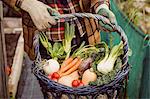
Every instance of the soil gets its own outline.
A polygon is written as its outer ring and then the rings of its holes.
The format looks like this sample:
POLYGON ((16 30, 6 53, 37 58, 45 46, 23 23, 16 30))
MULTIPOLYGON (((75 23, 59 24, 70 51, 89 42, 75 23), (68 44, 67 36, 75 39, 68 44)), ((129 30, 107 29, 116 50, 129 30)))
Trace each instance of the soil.
POLYGON ((5 39, 6 47, 7 61, 7 65, 11 67, 13 63, 13 60, 15 53, 16 48, 20 34, 5 34, 5 39))

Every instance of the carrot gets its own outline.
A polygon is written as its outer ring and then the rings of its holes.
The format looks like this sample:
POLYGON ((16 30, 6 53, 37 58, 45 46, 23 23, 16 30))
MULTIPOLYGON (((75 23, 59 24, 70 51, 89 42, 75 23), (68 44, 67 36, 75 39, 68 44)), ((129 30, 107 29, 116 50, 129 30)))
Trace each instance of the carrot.
POLYGON ((74 58, 70 57, 68 58, 62 63, 61 68, 62 69, 63 68, 73 61, 73 59, 74 58))
POLYGON ((73 61, 66 66, 57 72, 60 74, 64 72, 72 67, 77 63, 79 59, 77 58, 76 57, 73 61))
POLYGON ((79 60, 74 66, 64 73, 63 73, 59 76, 65 76, 70 74, 76 70, 77 70, 80 65, 82 61, 80 58, 79 60))

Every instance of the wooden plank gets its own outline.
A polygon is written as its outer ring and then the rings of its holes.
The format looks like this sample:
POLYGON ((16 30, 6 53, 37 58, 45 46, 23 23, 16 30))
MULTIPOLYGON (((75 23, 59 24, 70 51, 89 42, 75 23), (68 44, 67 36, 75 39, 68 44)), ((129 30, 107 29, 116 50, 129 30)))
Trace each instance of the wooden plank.
POLYGON ((22 31, 22 19, 20 18, 16 18, 4 17, 3 22, 4 32, 5 34, 9 34, 12 33, 10 34, 15 33, 15 34, 18 33, 20 34, 20 31, 22 31))
POLYGON ((15 55, 13 60, 13 64, 11 68, 11 72, 12 71, 9 77, 8 86, 9 84, 9 91, 10 97, 11 97, 15 98, 17 90, 18 83, 20 78, 22 67, 23 60, 24 50, 24 43, 23 34, 21 31, 21 34, 18 40, 18 43, 16 48, 15 55))
POLYGON ((17 90, 20 77, 22 69, 23 56, 24 52, 24 43, 23 34, 22 23, 22 19, 20 18, 11 18, 5 17, 3 20, 4 33, 8 35, 11 34, 9 35, 14 34, 20 34, 20 36, 18 40, 17 39, 17 43, 14 57, 13 58, 13 63, 11 69, 11 73, 8 80, 8 84, 9 96, 13 98, 15 98, 17 90))
POLYGON ((5 45, 5 41, 4 43, 5 39, 4 34, 2 26, 3 14, 3 10, 2 3, 0 0, 0 98, 2 99, 6 99, 4 98, 9 99, 8 95, 7 84, 7 76, 5 72, 5 67, 7 63, 6 62, 6 54, 5 45))
POLYGON ((8 35, 11 34, 9 35, 14 34, 20 34, 20 36, 17 42, 15 53, 13 60, 13 63, 11 69, 11 73, 9 77, 8 84, 9 96, 13 98, 15 98, 17 90, 20 77, 22 69, 22 65, 24 52, 24 43, 23 34, 22 23, 22 19, 20 18, 11 18, 5 17, 3 20, 4 33, 8 35))

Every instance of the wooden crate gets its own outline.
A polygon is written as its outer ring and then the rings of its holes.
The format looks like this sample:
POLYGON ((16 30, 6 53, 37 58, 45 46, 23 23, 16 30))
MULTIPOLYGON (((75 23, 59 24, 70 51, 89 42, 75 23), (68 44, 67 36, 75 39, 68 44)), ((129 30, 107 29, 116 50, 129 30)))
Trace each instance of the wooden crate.
POLYGON ((8 87, 7 84, 8 78, 7 80, 8 77, 5 72, 5 68, 7 63, 6 58, 5 42, 5 39, 3 29, 3 21, 2 23, 3 19, 3 8, 2 1, 0 1, 0 99, 8 99, 8 89, 7 91, 8 87))
POLYGON ((8 84, 8 88, 10 97, 14 97, 14 99, 17 91, 18 83, 20 78, 22 67, 23 60, 24 50, 24 41, 23 37, 22 24, 21 19, 15 18, 4 18, 3 22, 4 24, 4 33, 7 34, 17 34, 19 33, 20 35, 18 39, 17 45, 16 47, 15 54, 13 58, 13 62, 11 68, 11 74, 9 75, 8 84))

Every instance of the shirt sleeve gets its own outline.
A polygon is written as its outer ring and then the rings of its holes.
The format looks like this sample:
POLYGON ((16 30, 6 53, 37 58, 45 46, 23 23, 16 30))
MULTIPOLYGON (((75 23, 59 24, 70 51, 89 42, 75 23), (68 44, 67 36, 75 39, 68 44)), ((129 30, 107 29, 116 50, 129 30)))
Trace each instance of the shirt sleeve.
POLYGON ((110 0, 91 0, 91 8, 94 8, 95 12, 97 8, 98 7, 103 4, 106 4, 109 8, 110 6, 110 0))
POLYGON ((17 0, 2 0, 5 4, 13 8, 14 8, 17 0))
POLYGON ((109 7, 110 7, 110 0, 79 0, 80 5, 82 10, 88 12, 89 12, 91 8, 93 12, 94 10, 96 13, 96 9, 101 5, 104 4, 109 7))

